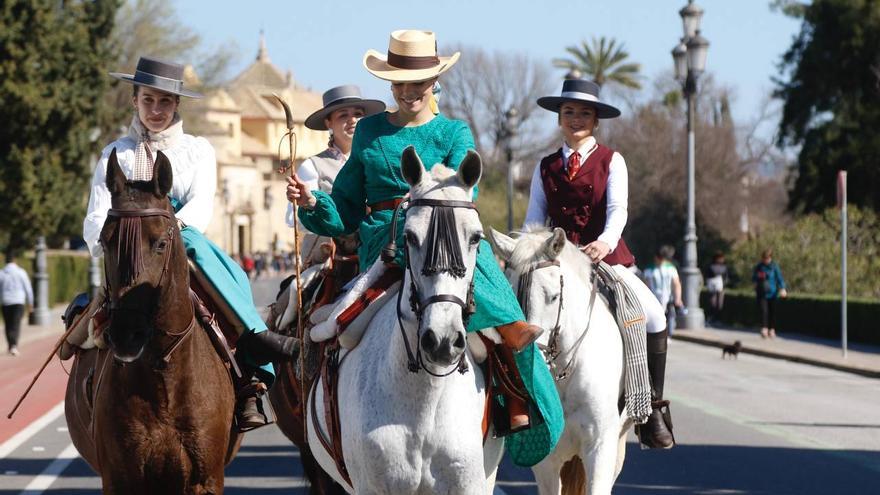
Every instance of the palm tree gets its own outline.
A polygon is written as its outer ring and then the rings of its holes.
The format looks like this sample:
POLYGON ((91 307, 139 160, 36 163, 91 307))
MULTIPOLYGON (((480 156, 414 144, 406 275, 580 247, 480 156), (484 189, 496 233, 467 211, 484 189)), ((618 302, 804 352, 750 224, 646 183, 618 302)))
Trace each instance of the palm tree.
POLYGON ((553 58, 553 66, 580 72, 592 79, 602 87, 607 82, 630 88, 640 89, 642 85, 638 82, 640 67, 639 63, 623 63, 629 56, 622 43, 618 44, 615 39, 606 39, 603 35, 600 39, 593 38, 590 45, 584 40, 580 46, 571 46, 565 48, 572 58, 553 58))

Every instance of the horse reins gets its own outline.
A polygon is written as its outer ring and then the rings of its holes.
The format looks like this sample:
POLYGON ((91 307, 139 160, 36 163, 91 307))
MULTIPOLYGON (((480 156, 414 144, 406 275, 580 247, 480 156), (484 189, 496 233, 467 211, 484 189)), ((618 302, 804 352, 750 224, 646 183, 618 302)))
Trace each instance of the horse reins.
MULTIPOLYGON (((427 306, 440 302, 447 302, 455 304, 461 308, 463 322, 466 327, 469 316, 473 313, 473 279, 469 286, 467 302, 461 300, 458 296, 450 294, 436 294, 421 300, 419 289, 416 284, 410 260, 408 243, 404 242, 406 270, 410 277, 410 307, 418 321, 416 335, 416 352, 413 351, 404 327, 401 307, 403 288, 399 290, 397 300, 397 317, 407 357, 409 371, 415 373, 422 369, 432 376, 445 377, 457 371, 463 374, 468 371, 466 353, 462 353, 458 363, 446 373, 435 373, 426 367, 418 343, 421 337, 421 325, 423 312, 427 306)), ((476 205, 470 201, 465 201, 434 199, 421 199, 409 200, 405 198, 396 207, 393 214, 390 233, 391 241, 383 250, 382 259, 386 262, 393 261, 396 250, 396 238, 398 215, 403 208, 425 207, 445 209, 450 208, 461 208, 477 210, 476 205)), ((426 263, 422 270, 424 275, 432 275, 448 271, 455 277, 459 278, 465 276, 456 267, 439 269, 426 263)), ((429 230, 435 229, 436 218, 434 210, 429 230)), ((446 240, 443 236, 450 236, 449 232, 440 231, 441 241, 446 240)))
MULTIPOLYGON (((550 332, 548 345, 537 344, 540 350, 545 353, 545 358, 548 365, 553 372, 555 381, 561 381, 569 377, 575 363, 576 353, 587 335, 591 322, 596 293, 595 287, 591 293, 588 320, 578 339, 569 351, 571 356, 561 371, 557 372, 556 360, 562 353, 558 341, 561 330, 561 314, 564 303, 564 275, 560 273, 559 280, 560 290, 559 303, 557 309, 556 323, 550 332)), ((525 314, 528 316, 528 301, 527 297, 530 290, 533 273, 537 270, 553 266, 560 267, 560 262, 556 260, 547 260, 533 264, 519 276, 518 298, 525 314)))
MULTIPOLYGON (((173 223, 177 222, 174 216, 169 210, 158 208, 132 209, 116 209, 112 208, 107 211, 108 217, 115 217, 128 224, 124 229, 120 225, 120 242, 117 248, 117 257, 120 261, 123 243, 133 251, 129 253, 129 263, 135 266, 128 268, 125 284, 132 285, 138 274, 143 262, 140 252, 140 247, 133 243, 140 240, 141 219, 147 217, 163 217, 173 223)), ((194 314, 188 326, 181 332, 163 332, 168 336, 175 337, 175 341, 163 352, 161 362, 168 363, 173 352, 179 347, 195 326, 196 320, 194 314)), ((162 271, 156 286, 160 288, 168 269, 175 239, 174 234, 174 228, 172 224, 167 231, 169 244, 165 250, 162 271)), ((121 306, 109 297, 108 318, 112 318, 113 311, 121 309, 143 313, 138 309, 121 306)), ((109 288, 110 283, 107 274, 107 265, 105 260, 105 282, 109 288)))

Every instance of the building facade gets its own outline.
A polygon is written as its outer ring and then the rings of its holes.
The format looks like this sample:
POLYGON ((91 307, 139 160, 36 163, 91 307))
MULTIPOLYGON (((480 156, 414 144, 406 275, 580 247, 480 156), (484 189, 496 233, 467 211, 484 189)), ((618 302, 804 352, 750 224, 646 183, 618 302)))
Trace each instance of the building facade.
POLYGON ((289 251, 293 250, 293 234, 283 219, 287 208, 286 192, 286 175, 277 171, 289 161, 289 142, 282 137, 287 133, 286 118, 283 108, 273 95, 278 94, 292 109, 296 139, 294 164, 327 148, 328 132, 314 131, 304 127, 305 118, 322 106, 321 94, 307 90, 296 83, 290 72, 283 72, 270 61, 262 36, 256 60, 224 87, 209 91, 203 99, 193 103, 189 111, 195 133, 206 137, 217 151, 217 189, 213 219, 205 234, 232 256, 258 252, 289 251))

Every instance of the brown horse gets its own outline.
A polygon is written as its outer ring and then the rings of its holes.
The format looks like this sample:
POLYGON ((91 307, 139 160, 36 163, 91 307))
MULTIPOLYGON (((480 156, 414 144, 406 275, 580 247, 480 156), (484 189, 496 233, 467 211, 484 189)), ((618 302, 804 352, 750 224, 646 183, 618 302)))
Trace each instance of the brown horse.
POLYGON ((222 494, 224 485, 224 468, 236 451, 241 437, 231 431, 235 396, 229 372, 195 318, 189 294, 189 271, 183 241, 167 195, 172 185, 172 167, 162 152, 157 153, 152 181, 127 181, 112 150, 107 167, 106 184, 113 201, 100 238, 103 248, 110 323, 103 336, 109 348, 105 351, 78 351, 68 383, 65 411, 70 434, 79 452, 102 478, 103 494, 222 494))
MULTIPOLYGON (((295 372, 296 363, 287 361, 276 365, 277 380, 269 391, 269 397, 276 415, 277 425, 287 438, 297 446, 300 452, 300 461, 310 485, 309 494, 314 495, 342 495, 348 493, 326 473, 317 462, 312 453, 305 436, 305 410, 301 401, 303 386, 307 392, 312 381, 301 383, 295 372)), ((290 296, 295 293, 297 281, 293 280, 289 285, 281 290, 275 304, 270 307, 267 325, 280 333, 291 335, 295 333, 296 322, 286 328, 275 328, 290 304, 296 305, 296 298, 290 296)), ((308 277, 307 273, 303 273, 304 280, 308 277)), ((291 311, 298 308, 290 308, 291 311)))

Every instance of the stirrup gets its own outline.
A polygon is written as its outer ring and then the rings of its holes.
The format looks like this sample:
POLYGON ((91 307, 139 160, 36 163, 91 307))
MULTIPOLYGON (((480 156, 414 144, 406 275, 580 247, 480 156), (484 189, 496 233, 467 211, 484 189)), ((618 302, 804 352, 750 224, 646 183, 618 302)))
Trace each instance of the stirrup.
POLYGON ((652 408, 652 412, 645 424, 636 425, 635 431, 639 439, 641 449, 670 449, 676 445, 673 429, 673 425, 669 406, 671 401, 662 400, 652 400, 651 404, 652 408), (654 416, 655 412, 659 412, 659 419, 662 423, 662 427, 668 432, 671 439, 671 444, 664 445, 654 442, 648 425, 654 416))
POLYGON ((234 419, 234 426, 238 431, 244 433, 271 424, 275 422, 275 415, 268 397, 267 388, 264 383, 257 381, 243 387, 237 391, 234 419))

